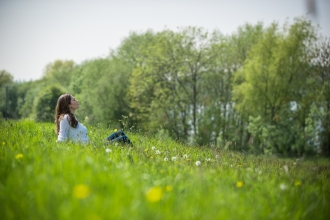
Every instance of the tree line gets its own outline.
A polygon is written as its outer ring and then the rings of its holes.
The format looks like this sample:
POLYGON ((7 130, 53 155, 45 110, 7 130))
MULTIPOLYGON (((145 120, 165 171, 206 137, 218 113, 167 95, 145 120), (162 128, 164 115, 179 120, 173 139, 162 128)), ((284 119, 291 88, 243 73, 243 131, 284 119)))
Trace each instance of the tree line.
POLYGON ((131 32, 106 58, 97 58, 77 64, 70 60, 57 60, 47 65, 43 77, 39 80, 24 82, 14 82, 11 74, 3 70, 0 75, 1 99, 0 107, 3 117, 16 118, 32 118, 38 121, 53 121, 55 104, 59 95, 68 92, 74 95, 79 100, 81 107, 77 115, 82 122, 94 125, 120 126, 137 131, 166 135, 176 140, 195 145, 203 145, 263 154, 298 155, 321 153, 330 156, 330 66, 329 62, 330 44, 329 39, 321 36, 308 19, 301 17, 295 19, 292 24, 287 23, 281 26, 275 22, 268 26, 259 23, 254 25, 246 24, 240 27, 232 35, 225 35, 218 31, 207 31, 203 28, 191 27, 180 28, 176 31, 166 29, 162 31, 131 32), (10 99, 6 103, 4 88, 7 87, 10 99))

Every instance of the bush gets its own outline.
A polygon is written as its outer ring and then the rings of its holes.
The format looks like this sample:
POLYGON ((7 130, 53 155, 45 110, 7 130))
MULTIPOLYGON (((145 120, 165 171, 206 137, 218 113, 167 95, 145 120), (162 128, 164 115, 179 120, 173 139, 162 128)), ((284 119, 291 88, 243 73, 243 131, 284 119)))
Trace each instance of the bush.
POLYGON ((65 93, 61 87, 56 85, 51 85, 40 91, 38 95, 35 100, 33 108, 34 110, 34 117, 35 121, 44 122, 53 122, 54 120, 54 115, 55 109, 57 102, 58 99, 61 94, 65 93))

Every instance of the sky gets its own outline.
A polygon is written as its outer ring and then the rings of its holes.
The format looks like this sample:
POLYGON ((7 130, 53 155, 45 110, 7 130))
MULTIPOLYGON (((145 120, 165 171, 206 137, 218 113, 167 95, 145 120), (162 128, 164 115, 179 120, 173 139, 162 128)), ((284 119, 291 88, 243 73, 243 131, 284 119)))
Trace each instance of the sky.
POLYGON ((319 24, 321 28, 320 32, 324 35, 330 37, 330 0, 0 0, 0 70, 5 70, 14 76, 14 81, 26 81, 40 79, 44 72, 46 65, 57 60, 72 60, 78 64, 84 61, 108 56, 111 49, 116 49, 124 38, 128 37, 130 32, 135 31, 141 32, 151 29, 157 32, 166 29, 176 30, 180 27, 194 26, 204 28, 209 31, 218 30, 227 35, 234 33, 238 27, 246 23, 255 24, 262 21, 266 26, 275 21, 281 25, 286 21, 292 23, 293 19, 308 14, 308 2, 314 2, 316 15, 309 15, 315 25, 319 24))

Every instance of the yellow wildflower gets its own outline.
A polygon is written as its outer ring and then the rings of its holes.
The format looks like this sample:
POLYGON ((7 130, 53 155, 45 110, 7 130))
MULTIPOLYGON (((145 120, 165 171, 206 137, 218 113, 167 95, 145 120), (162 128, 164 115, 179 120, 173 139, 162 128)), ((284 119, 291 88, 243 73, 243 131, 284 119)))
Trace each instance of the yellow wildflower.
POLYGON ((166 192, 167 190, 168 192, 173 190, 173 187, 169 185, 168 184, 165 188, 166 192))
POLYGON ((117 129, 114 129, 114 132, 117 132, 117 129))
POLYGON ((236 187, 241 188, 243 186, 243 182, 242 181, 238 181, 236 184, 236 187))
POLYGON ((301 182, 300 181, 296 181, 295 183, 295 187, 296 185, 297 187, 301 185, 301 182))
POLYGON ((5 142, 2 142, 2 145, 5 145, 5 142))
POLYGON ((148 190, 146 194, 146 199, 151 202, 157 202, 161 200, 164 194, 164 193, 161 187, 157 186, 158 187, 154 187, 148 190))
POLYGON ((21 154, 18 154, 14 157, 17 159, 23 158, 23 154, 19 153, 21 154))
POLYGON ((83 199, 89 196, 90 192, 90 191, 89 187, 83 184, 79 184, 77 185, 73 188, 73 192, 72 193, 74 197, 79 199, 83 199))

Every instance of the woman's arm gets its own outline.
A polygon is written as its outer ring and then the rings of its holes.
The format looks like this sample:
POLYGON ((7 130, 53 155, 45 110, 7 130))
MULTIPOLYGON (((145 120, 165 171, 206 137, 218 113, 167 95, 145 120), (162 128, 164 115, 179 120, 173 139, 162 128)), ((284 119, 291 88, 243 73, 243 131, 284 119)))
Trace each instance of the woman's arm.
POLYGON ((70 117, 67 115, 65 115, 60 122, 60 128, 58 136, 57 142, 62 142, 68 140, 69 131, 70 127, 69 120, 70 117))

